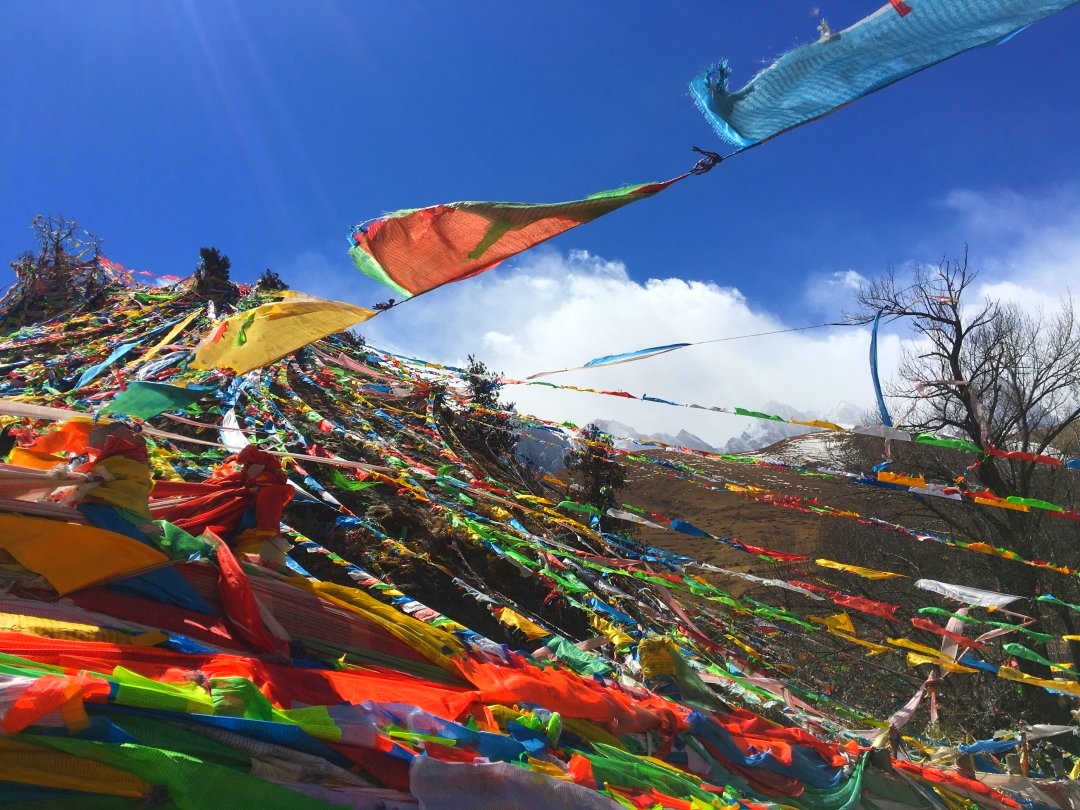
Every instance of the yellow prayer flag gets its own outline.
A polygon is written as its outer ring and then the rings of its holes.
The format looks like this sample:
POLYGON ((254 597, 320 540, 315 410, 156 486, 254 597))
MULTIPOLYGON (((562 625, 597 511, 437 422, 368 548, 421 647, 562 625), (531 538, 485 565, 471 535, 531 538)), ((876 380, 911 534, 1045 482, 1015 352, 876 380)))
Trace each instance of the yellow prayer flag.
POLYGON ((87 525, 13 514, 0 514, 0 549, 6 550, 24 567, 43 576, 62 595, 93 585, 136 574, 155 567, 169 564, 169 558, 161 552, 124 535, 87 525))
POLYGON ((514 628, 520 631, 531 641, 537 640, 551 636, 552 632, 540 626, 526 617, 505 606, 499 609, 497 613, 499 621, 506 626, 514 628))
POLYGON ((47 638, 105 642, 118 645, 125 644, 136 644, 138 637, 119 631, 79 622, 73 622, 13 613, 0 612, 0 631, 29 634, 47 638))
POLYGON ((846 612, 824 617, 810 615, 806 616, 809 620, 823 625, 832 630, 838 630, 855 635, 856 630, 849 616, 846 612))
POLYGON ((94 472, 106 478, 83 496, 86 501, 105 504, 127 510, 148 521, 152 519, 148 506, 148 502, 153 485, 150 469, 146 464, 119 455, 105 457, 95 465, 94 472))
POLYGON ((895 578, 901 578, 905 575, 841 563, 826 559, 818 559, 814 561, 819 566, 854 574, 863 578, 874 580, 879 580, 895 578))
POLYGON ((653 679, 665 675, 674 676, 676 672, 673 658, 674 647, 670 640, 661 636, 650 635, 645 637, 639 642, 638 651, 639 660, 643 677, 647 679, 653 679))
POLYGON ((739 639, 732 635, 724 632, 724 638, 730 641, 750 655, 756 657, 760 654, 753 648, 739 639))
POLYGON ((541 773, 548 777, 565 781, 570 780, 573 778, 556 765, 550 762, 543 760, 538 760, 528 755, 527 759, 530 770, 536 773, 541 773))
POLYGON ((1011 503, 1002 498, 995 498, 975 497, 973 501, 977 504, 1023 512, 1031 511, 1027 505, 1011 503))
POLYGON ((317 340, 368 320, 376 315, 374 311, 342 302, 293 294, 283 301, 265 304, 231 316, 218 323, 198 346, 191 367, 198 369, 230 368, 241 374, 267 365, 317 340))
POLYGON ((987 543, 983 542, 974 542, 968 544, 965 548, 965 550, 996 556, 1008 556, 1002 552, 1002 551, 987 543))
POLYGON ((886 641, 890 644, 912 650, 918 653, 940 659, 942 658, 941 652, 931 647, 903 638, 887 638, 886 641))
POLYGON ((1080 697, 1080 682, 1038 678, 1025 674, 1014 668, 1002 666, 998 670, 998 677, 1004 679, 1028 684, 1054 690, 1075 696, 1080 697))
POLYGON ((634 638, 624 632, 609 621, 597 615, 593 614, 590 618, 590 623, 594 629, 606 636, 612 643, 617 651, 634 643, 634 638))
POLYGON ((871 657, 892 650, 888 646, 875 643, 835 630, 830 630, 830 633, 849 642, 863 647, 869 650, 865 657, 871 657))
POLYGON ((294 577, 287 580, 295 587, 316 595, 337 606, 355 613, 378 625, 386 631, 422 654, 431 661, 453 673, 458 673, 453 660, 464 652, 464 647, 456 637, 441 629, 424 623, 415 618, 379 601, 358 589, 323 581, 312 581, 302 577, 294 577))
POLYGON ((879 481, 901 485, 921 488, 925 488, 926 482, 924 476, 911 476, 882 470, 877 473, 877 477, 879 481))
POLYGON ((151 796, 151 785, 136 775, 106 764, 58 751, 45 746, 8 738, 0 738, 0 780, 55 789, 65 789, 101 795, 140 799, 151 796))
POLYGON ((914 667, 926 664, 937 666, 949 672, 970 674, 979 672, 974 668, 963 666, 939 657, 922 655, 910 651, 907 655, 907 663, 909 667, 914 667))
POLYGON ((839 425, 825 420, 813 419, 809 420, 789 419, 789 423, 824 429, 834 431, 844 431, 845 429, 839 425))

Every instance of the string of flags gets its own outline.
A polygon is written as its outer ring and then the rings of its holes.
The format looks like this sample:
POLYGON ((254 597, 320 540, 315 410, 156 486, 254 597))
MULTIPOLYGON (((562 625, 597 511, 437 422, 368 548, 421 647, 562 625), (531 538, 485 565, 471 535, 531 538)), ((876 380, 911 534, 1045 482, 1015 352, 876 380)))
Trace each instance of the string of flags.
MULTIPOLYGON (((543 611, 492 592, 490 583, 390 533, 350 504, 384 488, 434 511, 481 549, 553 587, 566 608, 590 615, 589 626, 613 650, 633 650, 678 616, 680 653, 730 689, 745 689, 715 658, 721 654, 744 670, 773 666, 760 634, 776 623, 794 632, 815 633, 807 627, 824 627, 786 608, 733 596, 709 581, 717 576, 755 584, 771 584, 820 605, 820 597, 873 618, 892 611, 884 604, 811 582, 761 577, 716 566, 696 569, 711 579, 689 573, 692 558, 598 532, 588 524, 595 515, 572 500, 551 501, 486 476, 449 444, 430 405, 430 382, 404 364, 381 361, 365 350, 345 364, 324 360, 350 356, 348 346, 339 340, 275 363, 268 370, 241 377, 192 366, 194 335, 216 329, 205 317, 187 320, 187 333, 171 338, 172 345, 188 346, 142 366, 127 357, 125 389, 115 389, 116 378, 105 373, 63 395, 42 391, 48 404, 10 402, 11 394, 54 370, 56 391, 112 353, 112 346, 135 342, 138 324, 110 311, 99 316, 114 327, 98 333, 98 343, 57 330, 52 346, 80 346, 60 367, 35 362, 19 366, 3 408, 14 419, 71 419, 72 411, 87 406, 99 411, 99 425, 112 414, 127 413, 150 420, 169 419, 171 429, 150 428, 152 465, 177 480, 204 474, 225 461, 229 452, 257 447, 290 457, 286 475, 296 483, 295 496, 332 516, 336 530, 372 536, 387 559, 415 559, 457 581, 454 587, 486 611, 494 624, 477 633, 389 580, 328 550, 327 544, 291 529, 283 535, 304 555, 288 569, 311 584, 302 591, 329 605, 360 605, 378 626, 398 632, 396 647, 383 640, 398 666, 427 678, 441 678, 431 664, 451 661, 421 638, 435 630, 454 635, 480 650, 503 649, 492 637, 506 631, 534 644, 533 658, 552 656, 574 671, 614 672, 620 663, 599 649, 584 650, 543 611), (321 560, 342 571, 350 586, 364 589, 376 602, 361 601, 352 591, 312 583, 321 560), (348 441, 379 455, 375 463, 355 463, 327 449, 348 441), (601 554, 547 532, 554 526, 601 545, 601 554), (197 416, 216 418, 231 448, 223 448, 213 421, 203 422, 197 416), (407 634, 396 616, 412 616, 431 631, 410 624, 407 634), (682 601, 694 598, 706 605, 691 616, 682 601), (205 440, 175 432, 181 428, 206 434, 205 440), (427 651, 417 658, 403 638, 427 651), (324 410, 328 393, 334 396, 334 412, 324 410), (442 468, 422 460, 439 456, 442 468), (156 370, 135 379, 152 364, 156 370)), ((351 630, 346 642, 308 625, 299 634, 298 615, 284 623, 259 643, 267 649, 278 647, 281 632, 315 651, 339 650, 370 667, 375 653, 357 645, 359 630, 351 630)), ((376 723, 378 732, 402 748, 443 757, 446 751, 420 730, 376 723)), ((165 334, 189 317, 176 311, 175 300, 149 303, 144 327, 165 334)), ((871 580, 893 573, 819 557, 816 567, 871 580)), ((727 537, 730 547, 787 562, 811 563, 805 557, 727 537)), ((691 536, 710 535, 687 521, 650 513, 645 520, 691 536)), ((276 585, 256 579, 258 599, 299 609, 276 585)), ((838 619, 833 636, 870 653, 883 645, 844 629, 838 619)), ((816 711, 836 711, 835 700, 799 689, 816 711)), ((64 458, 66 438, 60 448, 32 441, 25 451, 64 458)), ((564 706, 563 731, 587 723, 564 706)), ((31 661, 36 653, 20 641, 13 649, 31 661)), ((130 354, 149 351, 156 342, 144 339, 130 354)), ((468 665, 469 677, 481 680, 484 670, 468 665)), ((18 338, 0 351, 22 351, 18 338)), ((623 516, 641 514, 632 505, 622 507, 623 516)), ((43 333, 30 330, 19 337, 46 338, 43 333)), ((978 669, 962 663, 943 662, 955 668, 978 669)))
MULTIPOLYGON (((928 735, 901 735, 925 699, 935 726, 946 677, 987 678, 1078 699, 1077 670, 1050 645, 1077 638, 1043 631, 1016 603, 1080 611, 1049 593, 1018 595, 907 575, 848 562, 761 546, 632 504, 609 506, 550 499, 514 465, 460 441, 453 418, 473 406, 440 383, 459 371, 375 354, 341 332, 396 305, 394 300, 373 309, 240 287, 234 300, 207 301, 182 283, 150 288, 115 262, 98 262, 110 287, 45 321, 11 329, 0 346, 0 420, 7 461, 0 469, 0 801, 25 806, 218 806, 223 801, 267 807, 441 808, 483 806, 851 810, 857 806, 970 807, 1019 809, 1033 803, 987 759, 980 770, 936 767, 936 754, 956 763, 965 746, 934 746, 928 735), (854 706, 870 670, 917 690, 891 713, 854 706), (686 536, 762 558, 773 577, 699 561, 688 554, 686 536), (944 603, 917 609, 841 589, 827 575, 863 587, 914 588, 944 603), (606 517, 684 535, 682 543, 648 543, 603 529, 606 517), (782 598, 774 605, 749 596, 760 585, 782 598), (933 639, 934 647, 901 634, 908 627, 933 639), (891 669, 892 655, 926 675, 891 669), (909 744, 906 758, 879 755, 909 744), (788 633, 807 644, 775 643, 788 633), (830 601, 842 612, 818 616, 830 601)), ((955 54, 1003 39, 1078 0, 893 0, 874 16, 786 55, 733 94, 723 65, 697 78, 691 92, 719 132, 744 150, 955 54)), ((355 228, 350 251, 359 269, 406 299, 482 273, 538 243, 713 168, 722 158, 708 152, 687 175, 551 205, 468 202, 395 212, 355 228)), ((707 490, 880 528, 1073 576, 1073 569, 980 543, 947 538, 658 458, 620 455, 707 490)), ((943 487, 882 466, 868 476, 826 471, 835 479, 1075 519, 1069 505, 943 487)), ((909 434, 887 423, 880 436, 1037 464, 1074 468, 1073 460, 969 445, 956 438, 909 434)), ((983 758, 1071 728, 1046 723, 966 746, 983 758)), ((1053 769, 1039 782, 1066 807, 1080 800, 1077 788, 1053 769)), ((673 344, 592 360, 592 365, 623 363, 685 348, 673 344)), ((734 408, 740 416, 788 421, 767 414, 734 408)), ((844 430, 818 419, 808 427, 844 430)))

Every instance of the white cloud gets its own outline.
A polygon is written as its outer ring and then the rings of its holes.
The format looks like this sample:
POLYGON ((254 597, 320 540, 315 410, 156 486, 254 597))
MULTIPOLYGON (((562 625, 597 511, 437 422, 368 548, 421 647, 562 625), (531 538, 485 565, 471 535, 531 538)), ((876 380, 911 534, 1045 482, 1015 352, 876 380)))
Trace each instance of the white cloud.
POLYGON ((1030 312, 1040 307, 1047 312, 1055 310, 1062 296, 1080 287, 1080 188, 1063 187, 1036 194, 1024 195, 1008 189, 983 192, 956 189, 942 203, 959 218, 959 227, 972 246, 971 263, 981 274, 975 291, 979 296, 1017 304, 1030 312))
MULTIPOLYGON (((567 256, 545 250, 493 273, 428 294, 373 321, 363 330, 373 345, 393 345, 434 361, 457 364, 472 352, 493 369, 519 379, 538 371, 578 365, 598 356, 676 342, 691 342, 784 329, 789 326, 765 311, 755 309, 737 289, 672 278, 634 282, 623 265, 576 250, 567 256)), ((852 327, 768 336, 690 347, 652 360, 558 375, 550 381, 603 389, 616 389, 688 403, 759 408, 771 401, 786 402, 804 411, 826 412, 842 401, 871 405, 872 395, 867 362, 868 331, 852 327)), ((749 426, 745 418, 534 386, 509 386, 503 394, 525 412, 582 423, 596 417, 614 418, 645 432, 678 432, 682 427, 713 443, 721 443, 749 426)), ((881 348, 883 365, 890 367, 898 356, 899 338, 885 335, 881 348)))
POLYGON ((838 305, 852 301, 852 293, 867 282, 867 278, 856 270, 850 269, 827 274, 814 274, 808 277, 804 289, 803 303, 813 314, 824 313, 836 318, 838 305))

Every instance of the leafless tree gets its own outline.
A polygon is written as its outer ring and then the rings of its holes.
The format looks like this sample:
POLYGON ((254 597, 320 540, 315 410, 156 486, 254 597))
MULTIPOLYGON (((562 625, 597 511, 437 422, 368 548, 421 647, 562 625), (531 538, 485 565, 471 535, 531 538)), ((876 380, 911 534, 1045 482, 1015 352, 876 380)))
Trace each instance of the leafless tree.
MULTIPOLYGON (((1080 472, 1030 461, 1030 457, 992 455, 991 450, 1058 457, 1080 455, 1080 329, 1071 297, 1063 298, 1055 313, 1027 312, 1013 303, 986 300, 973 303, 973 286, 978 274, 964 258, 917 269, 908 284, 891 271, 857 292, 858 310, 846 316, 851 323, 870 323, 880 314, 883 322, 902 320, 913 335, 887 393, 900 404, 897 427, 916 433, 928 432, 960 438, 983 451, 972 465, 972 456, 918 446, 897 449, 898 458, 972 490, 990 489, 995 495, 1037 499, 1075 507, 1080 486, 1080 472)), ((1033 508, 1026 512, 974 507, 963 509, 930 499, 924 505, 961 539, 983 541, 1025 557, 1077 568, 1076 542, 1080 539, 1080 525, 1048 510, 1033 508)), ((962 583, 1032 596, 1050 591, 1073 602, 1080 601, 1080 587, 1075 576, 1063 576, 1014 562, 982 557, 963 573, 962 583)), ((1028 603, 1048 633, 1080 633, 1080 615, 1033 601, 1028 603)), ((1080 653, 1052 643, 1047 654, 1053 661, 1069 655, 1080 665, 1080 653)), ((951 571, 943 560, 941 571, 923 570, 924 577, 958 580, 954 559, 951 571)), ((1022 661, 1024 670, 1048 678, 1047 668, 1022 661)), ((1051 712, 1049 697, 1041 707, 1051 712)))
POLYGON ((58 216, 36 215, 31 226, 38 244, 36 252, 26 252, 10 263, 17 280, 0 301, 0 311, 7 325, 38 321, 78 303, 89 303, 108 282, 99 265, 101 239, 81 227, 74 219, 58 216))
MULTIPOLYGON (((913 405, 906 418, 908 428, 922 431, 945 432, 964 437, 985 450, 990 445, 1043 454, 1062 438, 1070 439, 1080 416, 1080 332, 1071 298, 1064 298, 1056 315, 1026 314, 1018 306, 986 300, 974 311, 963 296, 977 278, 966 257, 960 262, 944 261, 934 269, 918 268, 910 285, 903 286, 892 272, 862 288, 857 297, 861 310, 847 318, 854 323, 868 323, 880 312, 886 317, 907 319, 918 340, 906 353, 899 369, 900 386, 889 393, 913 405)), ((981 469, 982 477, 1002 491, 1026 489, 1030 484, 1030 465, 1007 470, 992 460, 981 469)))

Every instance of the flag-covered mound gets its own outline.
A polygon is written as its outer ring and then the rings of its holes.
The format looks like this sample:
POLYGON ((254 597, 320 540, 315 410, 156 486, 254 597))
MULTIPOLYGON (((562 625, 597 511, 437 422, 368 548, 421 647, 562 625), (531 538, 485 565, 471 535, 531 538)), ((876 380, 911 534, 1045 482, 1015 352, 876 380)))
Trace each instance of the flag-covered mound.
MULTIPOLYGON (((988 774, 990 755, 1029 745, 1016 735, 957 749, 928 750, 920 763, 888 755, 922 696, 938 688, 932 678, 888 724, 805 686, 761 653, 782 623, 862 643, 845 613, 813 624, 782 608, 739 598, 718 587, 714 567, 606 530, 604 520, 667 526, 774 562, 804 558, 710 535, 682 520, 615 507, 604 513, 497 452, 469 451, 472 407, 457 371, 373 351, 352 335, 337 333, 298 349, 280 294, 241 287, 239 297, 216 303, 185 287, 158 289, 120 282, 40 322, 9 327, 0 342, 0 417, 6 462, 0 469, 0 804, 24 807, 672 808, 795 807, 811 810, 1069 806, 1080 799, 1071 781, 988 774), (198 345, 260 352, 259 367, 243 375, 194 359, 198 345), (281 318, 276 329, 250 313, 268 305, 281 318), (979 767, 953 768, 964 753, 979 767)), ((490 437, 528 423, 541 432, 553 425, 491 410, 481 427, 490 437)), ((830 591, 830 600, 857 611, 896 613, 872 600, 830 591)), ((953 656, 923 646, 936 664, 961 670, 951 622, 953 656)), ((822 588, 758 578, 823 602, 822 588)), ((871 579, 884 572, 818 560, 871 579)))

